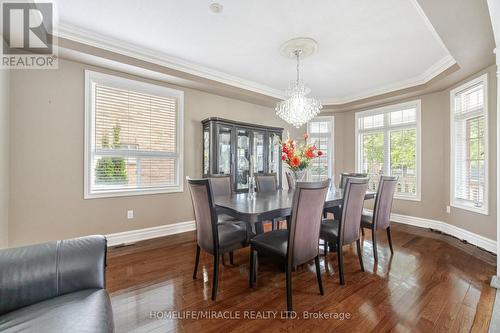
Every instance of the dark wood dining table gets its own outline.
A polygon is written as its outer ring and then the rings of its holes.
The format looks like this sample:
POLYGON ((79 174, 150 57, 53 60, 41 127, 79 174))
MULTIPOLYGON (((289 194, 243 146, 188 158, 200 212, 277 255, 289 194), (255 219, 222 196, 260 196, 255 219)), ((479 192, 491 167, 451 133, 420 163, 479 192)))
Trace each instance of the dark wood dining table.
MULTIPOLYGON (((262 222, 279 218, 286 218, 290 216, 291 212, 294 190, 283 189, 278 191, 255 193, 253 198, 250 198, 248 193, 238 193, 227 196, 216 196, 214 199, 217 212, 229 215, 241 221, 249 223, 252 227, 253 231, 258 234, 263 232, 262 222)), ((342 189, 331 187, 328 192, 325 202, 325 208, 328 208, 341 205, 343 194, 342 189)), ((368 191, 365 196, 365 200, 372 199, 375 197, 375 192, 368 191)))

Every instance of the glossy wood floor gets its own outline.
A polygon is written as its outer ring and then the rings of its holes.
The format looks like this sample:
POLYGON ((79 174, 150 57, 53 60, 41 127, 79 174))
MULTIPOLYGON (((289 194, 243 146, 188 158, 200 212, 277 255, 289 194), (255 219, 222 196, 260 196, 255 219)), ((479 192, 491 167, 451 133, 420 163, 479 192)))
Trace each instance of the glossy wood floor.
MULTIPOLYGON (((370 231, 366 232, 362 250, 366 272, 359 271, 355 247, 345 247, 345 268, 346 286, 339 286, 335 253, 321 258, 322 273, 325 295, 319 295, 313 262, 298 269, 293 275, 293 300, 298 319, 281 319, 279 312, 276 319, 218 319, 166 318, 173 311, 215 311, 218 316, 245 316, 245 311, 280 311, 285 309, 285 276, 274 263, 261 259, 257 286, 252 290, 248 288, 248 248, 235 252, 235 265, 222 267, 217 302, 210 301, 212 269, 212 257, 202 253, 197 281, 192 279, 195 245, 193 232, 143 242, 133 246, 111 249, 108 254, 107 286, 111 293, 117 332, 317 332, 470 332, 487 332, 496 291, 489 286, 490 277, 495 273, 495 256, 448 236, 417 228, 393 224, 394 257, 390 255, 384 232, 379 235, 379 263, 374 264, 370 231), (350 319, 303 319, 303 311, 345 314, 350 319)), ((187 317, 187 312, 177 313, 187 317)))

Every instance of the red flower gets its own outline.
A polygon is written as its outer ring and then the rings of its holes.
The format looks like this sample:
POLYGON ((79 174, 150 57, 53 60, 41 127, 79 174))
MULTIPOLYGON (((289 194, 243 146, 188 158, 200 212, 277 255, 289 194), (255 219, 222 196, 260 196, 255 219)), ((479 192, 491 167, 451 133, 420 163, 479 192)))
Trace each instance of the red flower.
POLYGON ((282 153, 288 154, 288 148, 284 145, 282 151, 284 152, 282 153))
POLYGON ((305 152, 304 155, 304 156, 309 159, 311 159, 315 157, 314 152, 314 151, 313 147, 308 148, 305 152))
POLYGON ((285 154, 283 154, 281 158, 282 161, 285 161, 287 159, 287 155, 285 154))
POLYGON ((298 167, 300 164, 300 160, 298 156, 293 156, 291 160, 290 159, 290 163, 291 167, 298 167))
POLYGON ((324 153, 320 150, 318 150, 317 153, 318 156, 322 156, 323 154, 324 153))

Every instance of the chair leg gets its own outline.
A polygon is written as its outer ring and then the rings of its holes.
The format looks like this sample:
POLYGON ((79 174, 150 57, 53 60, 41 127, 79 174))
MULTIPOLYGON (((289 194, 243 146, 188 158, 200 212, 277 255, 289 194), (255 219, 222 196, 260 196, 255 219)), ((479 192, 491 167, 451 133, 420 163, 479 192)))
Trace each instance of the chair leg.
POLYGON ((195 263, 193 275, 193 279, 196 279, 197 272, 199 263, 200 251, 201 250, 199 245, 197 245, 196 253, 195 258, 195 263))
POLYGON ((357 246, 357 250, 359 262, 360 263, 361 271, 365 272, 362 256, 361 245, 361 241, 359 238, 356 242, 357 246))
POLYGON ((234 252, 232 251, 230 251, 229 254, 230 265, 234 265, 234 252))
POLYGON ((324 291, 322 283, 320 267, 319 256, 316 256, 315 258, 315 262, 317 278, 318 283, 321 296, 322 295, 324 295, 324 291))
POLYGON ((377 243, 376 233, 376 229, 372 228, 372 243, 373 247, 374 259, 377 263, 378 262, 378 258, 377 243))
POLYGON ((361 233, 363 237, 365 236, 365 232, 363 227, 361 227, 361 233))
POLYGON ((255 256, 253 247, 250 250, 250 259, 249 264, 250 262, 249 275, 249 287, 252 288, 253 288, 254 277, 255 273, 255 260, 254 256, 255 256))
POLYGON ((387 227, 386 232, 387 230, 387 235, 390 248, 391 254, 394 254, 392 242, 391 232, 390 227, 387 227))
POLYGON ((214 258, 214 264, 213 279, 212 296, 212 300, 215 301, 216 300, 218 285, 219 265, 219 257, 218 253, 215 253, 214 258))
POLYGON ((343 255, 342 246, 339 244, 337 244, 337 249, 338 265, 340 284, 343 285, 345 284, 344 278, 343 261, 343 255))
POLYGON ((292 273, 291 269, 292 269, 291 265, 286 264, 286 289, 287 295, 286 293, 287 303, 287 311, 291 312, 292 310, 293 312, 292 301, 292 280, 291 273, 292 273))
POLYGON ((324 256, 327 256, 328 254, 328 243, 325 239, 324 241, 324 256))
POLYGON ((329 214, 325 211, 323 211, 323 218, 326 219, 328 215, 329 214))

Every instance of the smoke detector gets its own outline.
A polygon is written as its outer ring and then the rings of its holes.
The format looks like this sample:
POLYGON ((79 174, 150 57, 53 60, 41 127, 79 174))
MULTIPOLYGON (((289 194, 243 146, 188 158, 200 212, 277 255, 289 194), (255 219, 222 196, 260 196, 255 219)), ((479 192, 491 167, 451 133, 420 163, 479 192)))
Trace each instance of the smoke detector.
POLYGON ((215 3, 210 4, 210 6, 209 7, 212 12, 217 14, 222 12, 223 10, 223 5, 219 3, 213 2, 215 3))

